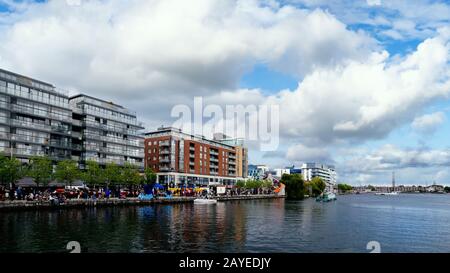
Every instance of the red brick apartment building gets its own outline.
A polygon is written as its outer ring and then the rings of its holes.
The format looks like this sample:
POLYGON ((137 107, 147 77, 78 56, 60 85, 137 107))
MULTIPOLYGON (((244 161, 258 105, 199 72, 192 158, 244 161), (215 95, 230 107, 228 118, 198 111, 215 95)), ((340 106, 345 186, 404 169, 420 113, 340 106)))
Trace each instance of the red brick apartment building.
POLYGON ((159 183, 174 187, 185 185, 190 186, 227 185, 232 186, 239 180, 244 178, 237 176, 237 172, 236 147, 231 145, 222 143, 214 140, 210 140, 200 136, 191 135, 183 132, 179 129, 170 127, 162 127, 156 131, 145 134, 145 166, 151 168, 157 172, 159 183))

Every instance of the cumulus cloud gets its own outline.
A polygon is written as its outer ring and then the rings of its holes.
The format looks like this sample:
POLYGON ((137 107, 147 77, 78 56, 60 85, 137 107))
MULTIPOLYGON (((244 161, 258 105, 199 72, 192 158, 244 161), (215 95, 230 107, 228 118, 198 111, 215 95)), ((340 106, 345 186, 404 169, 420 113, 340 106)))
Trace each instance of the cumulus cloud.
POLYGON ((424 184, 432 180, 436 180, 437 182, 446 184, 450 182, 450 177, 449 173, 445 171, 450 165, 450 149, 410 148, 402 148, 387 144, 372 150, 367 149, 350 152, 340 160, 338 167, 341 171, 340 174, 343 178, 352 183, 361 182, 372 182, 389 183, 392 171, 395 171, 399 178, 401 178, 400 183, 411 184, 424 184))
POLYGON ((193 2, 168 0, 160 1, 133 0, 125 4, 115 1, 83 1, 80 6, 68 6, 65 1, 51 1, 39 4, 31 4, 10 22, 0 49, 3 61, 2 65, 62 84, 104 93, 113 93, 117 96, 125 96, 124 90, 133 90, 136 98, 161 90, 173 93, 206 93, 223 88, 235 88, 241 75, 257 63, 265 63, 272 67, 300 77, 314 68, 337 64, 348 59, 363 58, 374 42, 368 35, 347 30, 345 25, 323 10, 310 11, 288 6, 279 7, 264 5, 256 1, 234 1, 202 0, 193 2))
POLYGON ((290 146, 286 154, 286 157, 290 162, 295 163, 316 162, 331 163, 330 155, 327 150, 328 149, 322 148, 312 147, 306 146, 302 144, 296 144, 298 145, 290 146))
POLYGON ((434 133, 439 126, 440 125, 445 121, 445 113, 443 112, 436 112, 434 113, 428 114, 415 118, 411 125, 413 129, 417 131, 418 132, 426 134, 430 134, 434 133))
POLYGON ((355 61, 348 64, 331 68, 319 68, 304 77, 297 90, 293 91, 283 91, 267 100, 271 103, 278 103, 281 107, 281 131, 288 137, 300 137, 305 141, 319 142, 329 144, 339 140, 358 141, 363 141, 371 139, 381 139, 397 127, 411 121, 419 110, 434 100, 447 98, 450 90, 448 30, 443 30, 441 35, 426 40, 418 46, 417 50, 408 55, 400 61, 394 62, 390 59, 387 52, 372 53, 366 61, 355 61))

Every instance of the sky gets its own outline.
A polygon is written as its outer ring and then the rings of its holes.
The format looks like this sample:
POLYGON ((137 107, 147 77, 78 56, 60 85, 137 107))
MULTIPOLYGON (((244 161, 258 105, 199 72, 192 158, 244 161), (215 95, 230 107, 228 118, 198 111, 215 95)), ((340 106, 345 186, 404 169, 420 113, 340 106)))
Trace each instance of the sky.
POLYGON ((320 162, 335 165, 339 181, 355 185, 388 185, 391 180, 391 173, 395 170, 397 184, 450 184, 450 118, 449 114, 450 76, 450 3, 446 1, 407 1, 361 0, 357 1, 287 0, 199 0, 195 1, 171 0, 60 0, 56 1, 0 0, 0 67, 51 83, 72 93, 81 92, 116 102, 136 111, 148 131, 174 122, 171 111, 175 105, 193 105, 194 97, 202 97, 205 104, 230 105, 279 105, 279 146, 273 151, 264 151, 257 145, 249 144, 250 163, 281 167, 298 165, 304 162, 320 162))

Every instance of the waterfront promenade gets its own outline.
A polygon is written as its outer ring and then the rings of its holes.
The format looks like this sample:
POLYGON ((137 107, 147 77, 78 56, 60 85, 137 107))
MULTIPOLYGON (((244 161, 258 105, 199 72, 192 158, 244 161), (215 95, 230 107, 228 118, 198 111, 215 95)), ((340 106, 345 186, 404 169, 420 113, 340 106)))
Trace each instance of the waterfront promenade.
MULTIPOLYGON (((156 199, 146 200, 141 200, 137 198, 129 198, 121 199, 117 198, 101 199, 68 199, 63 202, 65 203, 58 204, 54 204, 50 201, 27 201, 23 200, 5 201, 0 201, 0 211, 19 210, 28 210, 51 209, 79 208, 92 207, 121 206, 142 206, 156 204, 166 204, 189 203, 194 201, 197 197, 181 197, 175 196, 170 198, 162 197, 156 199)), ((286 196, 274 194, 259 194, 255 195, 246 195, 224 196, 218 196, 214 198, 220 201, 246 200, 259 199, 264 199, 283 198, 286 196)))

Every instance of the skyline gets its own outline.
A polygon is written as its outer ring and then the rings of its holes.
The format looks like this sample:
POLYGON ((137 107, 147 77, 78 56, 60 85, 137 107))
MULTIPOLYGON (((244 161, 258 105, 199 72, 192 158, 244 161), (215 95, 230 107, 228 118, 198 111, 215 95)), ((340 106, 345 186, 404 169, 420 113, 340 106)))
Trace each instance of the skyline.
POLYGON ((126 4, 112 1, 79 1, 80 5, 73 5, 74 1, 22 1, 0 0, 0 36, 3 42, 0 46, 0 67, 21 74, 52 83, 62 88, 109 99, 137 111, 138 115, 146 124, 146 131, 153 131, 162 124, 171 125, 170 111, 174 105, 193 103, 193 97, 202 96, 206 104, 280 104, 280 147, 271 153, 250 149, 250 163, 282 167, 313 161, 335 164, 339 176, 338 181, 353 184, 389 184, 391 173, 395 169, 397 183, 420 184, 450 184, 450 148, 447 141, 450 128, 448 115, 450 86, 449 72, 450 4, 446 1, 427 1, 386 3, 382 1, 334 1, 323 4, 318 1, 199 1, 192 3, 181 1, 131 1, 126 4))

